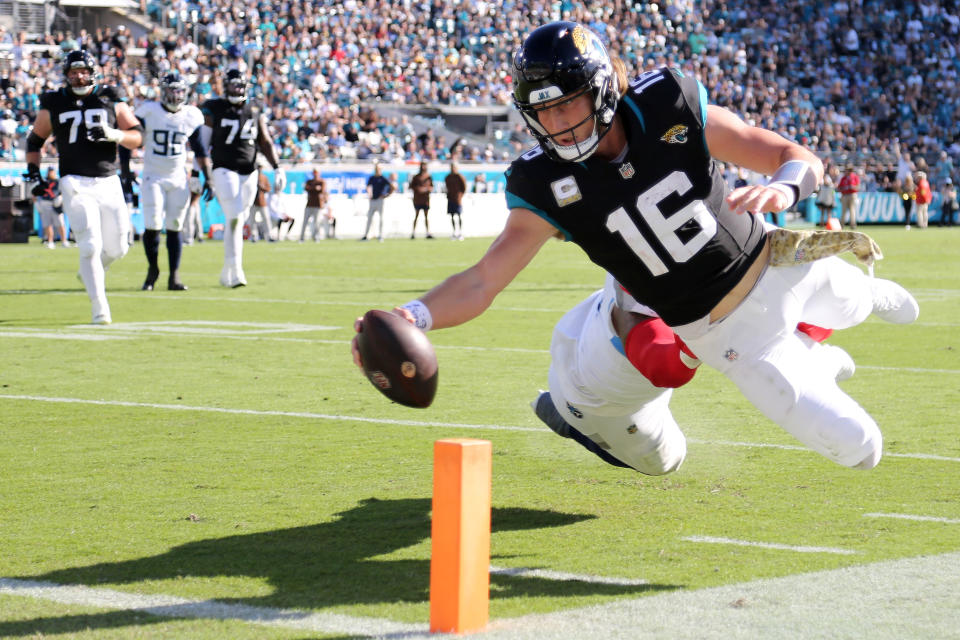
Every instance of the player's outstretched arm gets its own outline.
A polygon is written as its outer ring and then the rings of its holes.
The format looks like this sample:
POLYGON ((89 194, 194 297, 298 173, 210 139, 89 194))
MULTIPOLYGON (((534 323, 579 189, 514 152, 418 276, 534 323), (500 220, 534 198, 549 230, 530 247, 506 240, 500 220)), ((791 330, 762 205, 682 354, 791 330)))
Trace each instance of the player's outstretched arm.
POLYGON ((115 105, 115 110, 117 121, 117 125, 122 135, 116 142, 122 146, 132 150, 142 146, 142 127, 140 122, 126 103, 120 102, 115 105))
MULTIPOLYGON (((478 316, 486 310, 499 292, 503 290, 532 259, 547 240, 556 234, 556 228, 529 210, 517 208, 511 211, 504 229, 494 241, 484 256, 476 264, 461 272, 449 277, 420 298, 393 310, 424 330, 452 327, 466 322, 478 316)), ((360 359, 355 336, 351 346, 355 363, 360 366, 360 359)), ((358 318, 355 324, 355 331, 362 332, 362 319, 358 318)))

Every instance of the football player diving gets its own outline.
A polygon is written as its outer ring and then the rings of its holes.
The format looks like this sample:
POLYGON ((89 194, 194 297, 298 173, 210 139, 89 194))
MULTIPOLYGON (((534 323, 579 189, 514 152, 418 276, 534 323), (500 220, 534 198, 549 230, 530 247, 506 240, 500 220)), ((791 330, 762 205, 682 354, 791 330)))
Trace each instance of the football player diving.
MULTIPOLYGON (((422 329, 456 326, 480 315, 557 231, 574 243, 638 300, 649 306, 701 361, 728 377, 758 410, 810 448, 838 464, 857 469, 873 469, 882 457, 882 435, 874 419, 830 378, 795 331, 800 320, 835 329, 854 327, 873 314, 890 323, 912 323, 920 314, 916 300, 895 282, 871 277, 835 255, 807 262, 773 261, 770 236, 757 213, 782 211, 815 192, 823 173, 822 163, 812 152, 772 131, 748 125, 729 109, 709 104, 706 90, 696 78, 667 67, 649 71, 629 81, 624 63, 608 54, 599 37, 582 24, 555 21, 531 31, 513 58, 514 102, 539 145, 514 160, 507 172, 506 197, 510 213, 504 228, 480 260, 399 309, 422 329), (768 183, 749 185, 729 192, 720 167, 725 161, 771 177, 768 183)), ((362 318, 354 326, 362 332, 362 318)))
POLYGON ((33 184, 32 193, 42 193, 46 186, 40 171, 40 152, 45 140, 53 134, 59 157, 60 185, 64 209, 79 249, 79 273, 92 304, 92 323, 109 324, 112 320, 105 289, 105 271, 111 263, 123 257, 129 249, 130 220, 118 173, 117 154, 118 144, 130 150, 141 145, 142 127, 116 88, 103 84, 99 66, 94 55, 85 50, 75 50, 66 54, 63 64, 65 86, 58 91, 46 92, 39 97, 40 108, 26 141, 27 181, 33 184))

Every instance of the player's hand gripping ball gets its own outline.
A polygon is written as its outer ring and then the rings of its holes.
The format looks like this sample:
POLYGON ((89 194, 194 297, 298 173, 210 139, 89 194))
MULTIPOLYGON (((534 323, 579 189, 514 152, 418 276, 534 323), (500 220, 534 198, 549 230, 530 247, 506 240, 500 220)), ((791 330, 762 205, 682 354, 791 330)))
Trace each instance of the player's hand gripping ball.
POLYGON ((363 317, 361 330, 357 335, 357 346, 365 375, 378 390, 393 401, 410 407, 425 408, 431 404, 436 392, 438 380, 438 364, 434 349, 424 332, 403 317, 383 310, 370 310, 363 317))

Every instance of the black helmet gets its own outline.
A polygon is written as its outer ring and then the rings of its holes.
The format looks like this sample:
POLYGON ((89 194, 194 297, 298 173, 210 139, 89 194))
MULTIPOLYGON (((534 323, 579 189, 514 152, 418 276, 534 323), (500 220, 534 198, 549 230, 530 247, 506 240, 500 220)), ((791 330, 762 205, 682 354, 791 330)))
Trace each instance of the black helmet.
POLYGON ((66 83, 74 94, 78 96, 86 96, 90 94, 101 80, 101 76, 99 66, 94 55, 85 49, 79 49, 68 52, 64 60, 63 67, 64 78, 66 83), (75 83, 70 80, 69 75, 70 70, 78 68, 85 68, 90 70, 89 78, 85 80, 79 80, 75 83))
POLYGON ((226 72, 225 87, 225 93, 228 101, 232 104, 241 104, 246 101, 247 93, 247 83, 241 71, 237 69, 231 69, 226 72))
POLYGON ((551 159, 563 161, 579 161, 591 156, 608 130, 620 98, 618 82, 612 64, 604 46, 597 35, 585 26, 570 22, 552 22, 531 32, 513 58, 514 103, 543 150, 551 159), (593 98, 593 109, 588 118, 563 132, 556 132, 552 135, 540 124, 538 114, 545 104, 555 104, 556 99, 562 96, 572 98, 590 91, 593 98), (568 146, 559 145, 554 138, 579 126, 589 118, 594 118, 594 132, 587 139, 568 146))
POLYGON ((164 107, 170 111, 175 112, 179 110, 187 100, 188 89, 188 85, 177 71, 171 71, 163 76, 160 82, 161 94, 161 101, 164 107))

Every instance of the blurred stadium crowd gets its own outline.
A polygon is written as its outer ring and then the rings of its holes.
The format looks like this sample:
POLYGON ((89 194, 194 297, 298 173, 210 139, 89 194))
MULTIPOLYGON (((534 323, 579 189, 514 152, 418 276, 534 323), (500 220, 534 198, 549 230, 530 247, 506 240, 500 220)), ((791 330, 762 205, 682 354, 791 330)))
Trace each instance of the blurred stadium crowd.
MULTIPOLYGON (((745 119, 810 146, 840 170, 853 165, 864 175, 867 189, 893 189, 893 182, 916 170, 926 171, 935 185, 942 184, 960 162, 960 11, 957 0, 699 0, 587 3, 564 0, 446 1, 308 0, 154 0, 142 6, 159 28, 135 42, 124 29, 48 35, 46 43, 63 50, 84 46, 98 53, 107 82, 121 86, 135 103, 158 96, 157 78, 175 67, 193 83, 195 103, 219 93, 225 71, 239 67, 251 75, 254 96, 267 106, 283 158, 297 163, 358 158, 416 162, 420 160, 505 161, 531 143, 521 126, 486 144, 470 144, 417 130, 405 116, 379 117, 370 102, 464 106, 507 105, 511 103, 510 60, 526 32, 555 18, 579 21, 592 27, 635 73, 669 63, 701 78, 711 102, 733 109, 745 119)), ((8 160, 29 129, 39 93, 63 84, 57 58, 25 55, 23 35, 0 32, 0 45, 8 44, 12 59, 0 81, 2 152, 8 160)))

